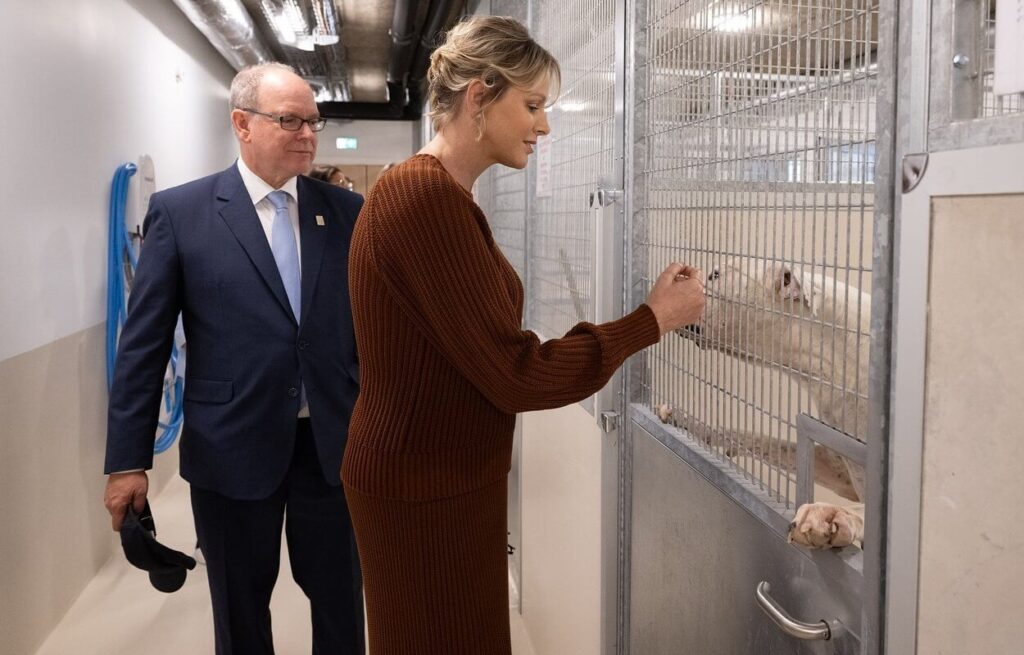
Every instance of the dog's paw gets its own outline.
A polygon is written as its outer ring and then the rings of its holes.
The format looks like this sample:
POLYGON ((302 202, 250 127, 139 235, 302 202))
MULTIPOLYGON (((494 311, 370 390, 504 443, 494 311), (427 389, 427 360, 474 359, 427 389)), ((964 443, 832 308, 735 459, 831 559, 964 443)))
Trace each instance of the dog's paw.
POLYGON ((811 503, 800 506, 789 530, 788 541, 805 547, 818 549, 848 546, 863 540, 863 519, 845 508, 825 503, 811 503))

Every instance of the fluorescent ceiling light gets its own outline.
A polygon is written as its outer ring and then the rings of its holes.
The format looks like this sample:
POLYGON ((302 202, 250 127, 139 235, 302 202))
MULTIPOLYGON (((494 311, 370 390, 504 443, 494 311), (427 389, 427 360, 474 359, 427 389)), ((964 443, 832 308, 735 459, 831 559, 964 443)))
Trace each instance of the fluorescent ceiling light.
POLYGON ((558 102, 556 106, 563 111, 568 112, 574 112, 583 111, 586 107, 586 103, 577 101, 566 101, 562 102, 558 102))
POLYGON ((261 6, 279 41, 283 44, 306 51, 311 51, 315 50, 316 40, 309 33, 309 26, 303 12, 294 0, 287 0, 283 3, 270 0, 261 0, 261 6))
POLYGON ((311 37, 315 45, 324 46, 336 45, 340 40, 340 36, 326 33, 317 32, 311 37))
POLYGON ((713 21, 714 28, 720 31, 729 32, 740 32, 748 29, 751 25, 751 17, 748 12, 740 14, 728 14, 716 17, 713 21))
POLYGON ((296 35, 289 22, 284 14, 274 12, 272 16, 271 24, 280 42, 286 44, 293 45, 296 41, 296 35))
POLYGON ((293 1, 287 2, 284 7, 284 12, 288 19, 294 32, 298 35, 304 34, 308 34, 309 28, 304 15, 297 4, 293 1))

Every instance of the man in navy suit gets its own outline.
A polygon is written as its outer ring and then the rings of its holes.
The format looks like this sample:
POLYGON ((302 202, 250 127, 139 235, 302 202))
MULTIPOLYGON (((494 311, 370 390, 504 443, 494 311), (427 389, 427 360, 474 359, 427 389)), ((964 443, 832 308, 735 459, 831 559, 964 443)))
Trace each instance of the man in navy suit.
POLYGON ((163 380, 179 311, 182 315, 188 350, 180 460, 181 475, 190 482, 195 526, 206 563, 213 605, 217 654, 273 654, 269 601, 278 574, 282 527, 286 535, 293 576, 311 602, 314 654, 364 654, 361 572, 339 474, 350 414, 358 392, 358 368, 347 284, 348 243, 363 199, 358 195, 304 176, 316 154, 317 132, 323 128, 310 86, 285 65, 267 64, 240 71, 231 85, 231 121, 240 145, 240 160, 223 172, 154 194, 145 221, 145 235, 119 348, 109 408, 105 472, 109 474, 104 500, 117 531, 129 505, 141 511, 146 498, 163 380))

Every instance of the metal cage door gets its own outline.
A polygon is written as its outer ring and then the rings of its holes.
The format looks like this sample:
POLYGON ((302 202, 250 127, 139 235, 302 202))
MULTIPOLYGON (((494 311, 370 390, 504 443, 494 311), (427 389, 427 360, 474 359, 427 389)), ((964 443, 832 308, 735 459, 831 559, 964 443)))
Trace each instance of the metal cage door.
POLYGON ((628 11, 630 69, 627 175, 629 302, 641 302, 652 280, 672 260, 698 265, 707 276, 708 308, 699 327, 666 336, 631 368, 628 381, 629 467, 625 553, 628 598, 621 624, 624 652, 646 655, 685 653, 740 655, 877 652, 886 440, 882 418, 887 408, 890 282, 894 70, 891 9, 876 0, 785 1, 635 0, 628 11), (864 546, 809 551, 786 542, 797 509, 814 500, 866 513, 864 546))

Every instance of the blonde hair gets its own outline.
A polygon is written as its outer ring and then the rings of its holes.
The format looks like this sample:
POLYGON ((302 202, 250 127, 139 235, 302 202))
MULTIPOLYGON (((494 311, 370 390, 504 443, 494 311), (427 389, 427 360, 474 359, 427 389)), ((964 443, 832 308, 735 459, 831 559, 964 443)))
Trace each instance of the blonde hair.
MULTIPOLYGON (((483 133, 483 110, 500 97, 509 86, 527 88, 538 80, 548 79, 557 91, 561 81, 560 68, 554 57, 531 38, 525 27, 511 17, 475 16, 456 24, 447 34, 445 42, 432 53, 427 77, 431 110, 429 114, 435 130, 440 131, 457 113, 460 99, 472 81, 480 80, 488 89, 483 108, 477 116, 478 126, 478 139, 483 133)), ((555 102, 553 96, 548 104, 555 102)))

